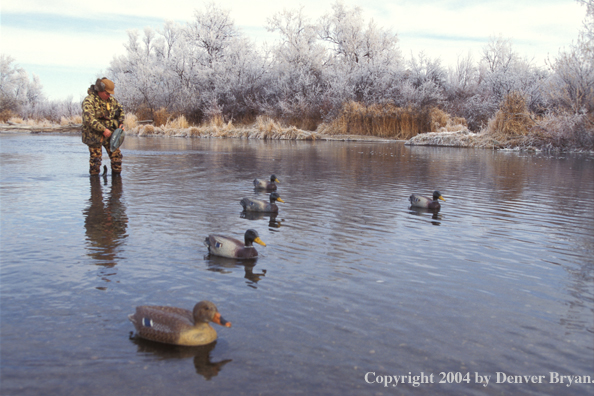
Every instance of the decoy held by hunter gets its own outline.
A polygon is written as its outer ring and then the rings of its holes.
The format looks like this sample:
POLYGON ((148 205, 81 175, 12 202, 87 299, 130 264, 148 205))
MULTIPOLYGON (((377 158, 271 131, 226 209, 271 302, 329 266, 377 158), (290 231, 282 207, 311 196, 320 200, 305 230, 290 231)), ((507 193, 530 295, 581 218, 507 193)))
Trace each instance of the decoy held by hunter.
POLYGON ((244 242, 227 236, 212 234, 205 238, 204 244, 208 247, 209 253, 214 255, 231 258, 256 258, 258 253, 253 244, 253 241, 263 246, 267 246, 259 237, 258 232, 252 229, 248 229, 244 235, 244 242))
POLYGON ((129 319, 134 325, 138 336, 148 340, 169 344, 192 346, 206 345, 218 339, 216 331, 208 322, 213 322, 226 327, 231 327, 231 323, 223 319, 214 303, 207 301, 201 301, 194 306, 193 311, 181 308, 165 306, 138 306, 134 314, 127 315, 129 319))
POLYGON ((240 203, 245 211, 257 212, 278 213, 278 206, 276 205, 276 201, 285 203, 285 201, 281 199, 279 194, 276 192, 272 192, 269 196, 269 203, 264 200, 244 198, 240 201, 240 203))
POLYGON ((255 188, 258 189, 262 189, 271 190, 273 191, 277 189, 277 185, 274 183, 280 183, 280 182, 277 177, 273 174, 272 174, 270 178, 270 180, 262 179, 254 179, 253 182, 255 188))
POLYGON ((412 206, 415 207, 433 209, 440 209, 440 204, 438 200, 442 200, 445 202, 446 200, 444 199, 439 191, 433 191, 433 199, 417 194, 412 194, 409 198, 412 206))

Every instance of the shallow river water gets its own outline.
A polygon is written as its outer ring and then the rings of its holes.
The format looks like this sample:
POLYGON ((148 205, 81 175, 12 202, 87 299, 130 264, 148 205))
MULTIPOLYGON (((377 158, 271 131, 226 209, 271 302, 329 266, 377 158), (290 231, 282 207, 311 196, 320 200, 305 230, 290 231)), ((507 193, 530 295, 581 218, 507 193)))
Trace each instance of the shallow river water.
POLYGON ((363 395, 594 395, 594 384, 578 384, 574 380, 594 380, 594 160, 593 155, 556 155, 465 149, 405 146, 400 142, 315 142, 126 137, 122 178, 88 176, 88 152, 78 136, 5 134, 0 135, 1 169, 1 314, 0 394, 5 395, 363 395), (214 302, 233 328, 215 326, 220 339, 209 347, 191 348, 165 346, 136 339, 127 316, 138 305, 172 305, 190 309, 203 298, 214 302), (252 262, 210 257, 202 241, 210 233, 222 233, 241 238, 247 228, 255 228, 268 247, 257 247, 261 257, 252 262), (279 216, 243 217, 239 201, 244 197, 267 197, 253 189, 252 180, 275 173, 280 180, 279 216), (414 192, 430 195, 437 188, 446 200, 438 214, 409 208, 408 196, 414 192), (399 377, 405 383, 383 386, 389 378, 399 377))

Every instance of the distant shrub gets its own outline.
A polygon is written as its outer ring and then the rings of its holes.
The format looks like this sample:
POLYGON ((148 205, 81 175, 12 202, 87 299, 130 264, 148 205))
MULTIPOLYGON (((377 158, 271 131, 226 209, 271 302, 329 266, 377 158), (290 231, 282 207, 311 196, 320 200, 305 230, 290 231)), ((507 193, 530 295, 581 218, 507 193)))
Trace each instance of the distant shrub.
POLYGON ((512 92, 505 97, 500 106, 500 109, 490 121, 486 131, 488 134, 501 135, 505 137, 524 136, 528 134, 531 129, 535 124, 528 110, 525 96, 518 92, 512 92))
POLYGON ((153 115, 153 124, 158 127, 167 124, 168 121, 171 116, 170 112, 165 108, 160 108, 160 109, 154 112, 153 115))

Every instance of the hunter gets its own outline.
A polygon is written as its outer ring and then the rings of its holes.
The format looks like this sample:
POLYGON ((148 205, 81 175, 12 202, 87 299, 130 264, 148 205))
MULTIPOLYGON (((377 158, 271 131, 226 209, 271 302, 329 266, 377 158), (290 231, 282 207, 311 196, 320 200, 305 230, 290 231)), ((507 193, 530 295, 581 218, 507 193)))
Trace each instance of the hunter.
POLYGON ((124 112, 120 103, 113 97, 115 85, 112 81, 104 77, 96 80, 95 84, 90 86, 87 92, 88 96, 84 100, 82 104, 83 115, 82 140, 89 148, 90 154, 90 175, 98 175, 100 171, 102 159, 102 145, 106 150, 111 162, 111 166, 112 176, 120 175, 122 168, 122 154, 119 147, 112 151, 110 145, 110 138, 113 132, 118 128, 123 128, 124 112))

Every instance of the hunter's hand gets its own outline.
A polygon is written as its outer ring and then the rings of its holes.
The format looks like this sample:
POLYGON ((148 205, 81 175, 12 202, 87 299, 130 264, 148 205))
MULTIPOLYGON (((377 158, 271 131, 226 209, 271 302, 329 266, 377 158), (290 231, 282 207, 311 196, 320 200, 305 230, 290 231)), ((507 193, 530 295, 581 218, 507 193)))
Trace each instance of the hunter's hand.
POLYGON ((110 137, 112 133, 109 129, 106 128, 103 133, 103 134, 105 138, 110 138, 110 137))

